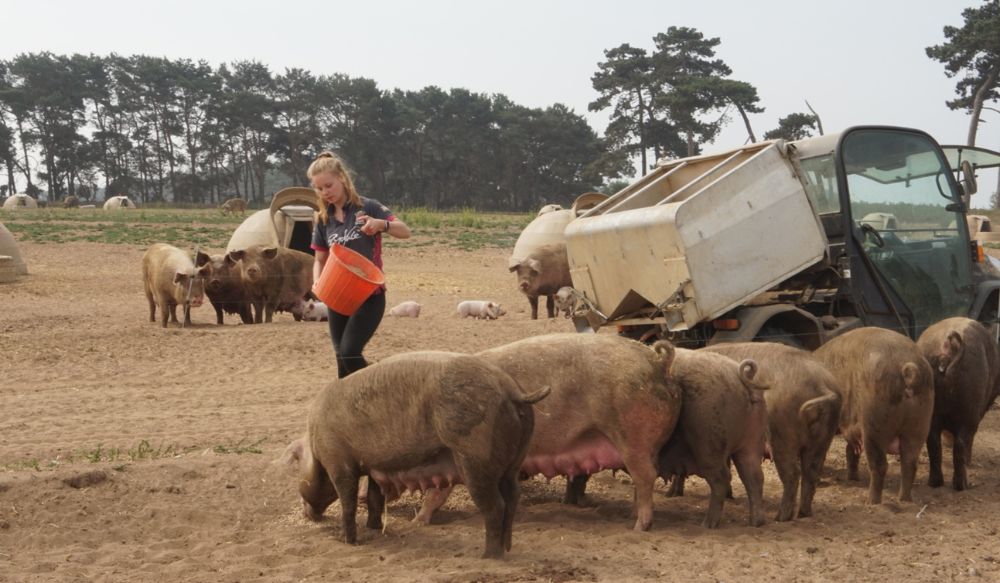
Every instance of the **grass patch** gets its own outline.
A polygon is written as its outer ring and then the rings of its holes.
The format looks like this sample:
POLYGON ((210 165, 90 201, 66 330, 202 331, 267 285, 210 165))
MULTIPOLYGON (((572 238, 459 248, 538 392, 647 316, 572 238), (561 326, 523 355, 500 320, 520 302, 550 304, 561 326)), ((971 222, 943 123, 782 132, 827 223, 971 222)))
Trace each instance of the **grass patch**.
POLYGON ((212 448, 214 452, 220 454, 230 454, 241 455, 249 453, 256 454, 262 454, 263 452, 258 446, 266 440, 266 438, 262 438, 254 443, 245 443, 245 438, 234 444, 218 445, 212 448))
MULTIPOLYGON (((31 459, 0 463, 0 471, 16 471, 31 470, 38 471, 51 470, 63 465, 77 463, 111 463, 114 471, 124 471, 128 463, 178 457, 206 450, 205 446, 198 445, 183 447, 173 444, 162 443, 155 446, 148 440, 141 440, 137 445, 128 448, 106 447, 103 443, 91 448, 76 450, 64 456, 59 456, 51 460, 31 459)), ((251 442, 245 438, 235 443, 218 444, 210 448, 215 454, 263 454, 262 450, 259 446, 266 441, 267 437, 251 442)))
POLYGON ((65 243, 78 241, 146 246, 156 243, 166 243, 182 248, 198 246, 216 248, 226 246, 234 230, 224 227, 202 226, 178 226, 169 224, 121 224, 49 222, 12 222, 4 224, 19 241, 41 243, 65 243))
MULTIPOLYGON (((184 249, 199 247, 214 249, 226 247, 233 233, 246 217, 220 215, 218 209, 147 208, 107 211, 100 209, 64 209, 54 208, 0 211, 0 220, 20 241, 36 243, 70 243, 80 241, 146 247, 155 243, 166 243, 184 249)), ((404 242, 386 240, 387 245, 443 245, 466 250, 482 249, 488 247, 511 248, 520 233, 536 216, 532 213, 504 213, 482 212, 469 208, 445 211, 417 207, 400 210, 397 214, 410 227, 418 239, 404 242)))
MULTIPOLYGON (((0 222, 15 221, 37 221, 48 222, 57 221, 135 224, 185 223, 228 224, 239 225, 246 217, 235 215, 222 215, 218 209, 181 209, 161 208, 123 209, 106 211, 102 209, 60 209, 46 208, 11 211, 0 210, 0 222)), ((248 211, 248 216, 254 211, 248 211)))

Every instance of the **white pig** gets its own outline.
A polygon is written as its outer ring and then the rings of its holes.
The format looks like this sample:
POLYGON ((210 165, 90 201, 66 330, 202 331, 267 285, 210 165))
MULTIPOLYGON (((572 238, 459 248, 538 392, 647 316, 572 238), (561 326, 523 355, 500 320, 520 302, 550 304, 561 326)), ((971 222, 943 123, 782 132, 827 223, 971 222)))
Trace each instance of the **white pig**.
POLYGON ((305 305, 302 312, 302 319, 306 321, 328 321, 329 317, 329 309, 322 301, 310 299, 305 301, 305 305))
POLYGON ((390 309, 389 314, 390 316, 399 317, 411 317, 416 318, 420 316, 421 304, 414 301, 405 301, 390 309))
POLYGON ((506 312, 499 303, 491 301, 473 300, 467 300, 459 303, 457 307, 458 314, 462 317, 466 317, 470 316, 479 319, 497 319, 498 317, 506 314, 506 312))
POLYGON ((554 300, 557 314, 561 310, 566 318, 570 318, 576 306, 576 300, 573 287, 565 286, 559 289, 554 296, 554 300))

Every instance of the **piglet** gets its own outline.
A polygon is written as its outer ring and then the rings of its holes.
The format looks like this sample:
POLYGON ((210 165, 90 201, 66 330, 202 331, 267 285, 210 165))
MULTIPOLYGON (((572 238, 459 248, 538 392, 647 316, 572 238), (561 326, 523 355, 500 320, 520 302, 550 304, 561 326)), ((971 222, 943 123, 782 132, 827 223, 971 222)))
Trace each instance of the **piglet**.
POLYGON ((555 305, 556 309, 556 313, 560 312, 564 312, 564 317, 569 318, 572 314, 576 307, 576 299, 573 288, 569 286, 564 286, 559 289, 554 296, 555 305))
POLYGON ((389 315, 395 317, 411 317, 415 318, 419 317, 422 305, 414 301, 404 301, 389 310, 389 315))
POLYGON ((462 317, 473 317, 477 319, 487 319, 492 320, 506 314, 506 310, 504 310, 498 302, 477 300, 467 300, 459 303, 457 307, 458 314, 462 317))
POLYGON ((304 304, 302 308, 301 319, 307 321, 328 321, 329 317, 329 308, 320 300, 309 299, 304 301, 304 304))

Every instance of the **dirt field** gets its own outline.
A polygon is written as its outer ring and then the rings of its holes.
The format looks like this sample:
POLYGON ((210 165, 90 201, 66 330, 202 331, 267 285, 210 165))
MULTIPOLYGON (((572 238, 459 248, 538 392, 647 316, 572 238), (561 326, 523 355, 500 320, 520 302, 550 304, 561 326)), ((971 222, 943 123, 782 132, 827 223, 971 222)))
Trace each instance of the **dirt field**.
MULTIPOLYGON (((390 506, 384 533, 361 529, 360 545, 344 545, 336 504, 319 524, 302 519, 294 478, 274 463, 288 443, 303 431, 306 406, 319 386, 337 375, 325 323, 297 323, 284 313, 271 325, 216 327, 210 305, 193 311, 194 327, 162 329, 149 321, 139 273, 142 248, 125 245, 21 243, 20 248, 32 274, 0 288, 0 582, 67 581, 587 581, 610 580, 721 581, 900 581, 1000 580, 1000 411, 990 412, 978 436, 969 492, 927 488, 926 455, 921 463, 913 503, 897 503, 899 464, 891 462, 884 505, 865 506, 865 484, 845 481, 843 440, 836 438, 814 506, 815 518, 774 524, 781 487, 770 461, 765 463, 767 524, 761 528, 746 527, 746 496, 734 479, 736 501, 727 503, 721 528, 710 532, 698 526, 707 508, 707 486, 693 478, 683 499, 667 499, 659 486, 653 530, 644 534, 630 531, 631 490, 626 476, 603 473, 592 481, 587 506, 569 507, 559 503, 563 480, 525 482, 510 555, 502 561, 479 560, 484 540, 482 521, 464 490, 456 494, 428 528, 410 523, 420 499, 408 496, 390 506)), ((420 319, 386 319, 365 353, 373 360, 416 349, 474 351, 528 336, 572 329, 567 319, 530 321, 527 302, 515 291, 504 250, 460 251, 424 242, 419 236, 385 251, 389 305, 411 298, 424 304, 420 319), (454 312, 458 300, 499 299, 510 311, 501 321, 460 320, 454 312)))

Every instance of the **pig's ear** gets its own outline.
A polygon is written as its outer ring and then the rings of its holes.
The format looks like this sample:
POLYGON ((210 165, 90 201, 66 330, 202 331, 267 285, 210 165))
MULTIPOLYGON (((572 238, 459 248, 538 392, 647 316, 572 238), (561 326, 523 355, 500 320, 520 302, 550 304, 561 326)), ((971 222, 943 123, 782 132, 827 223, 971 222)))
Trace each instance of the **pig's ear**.
POLYGON ((537 273, 541 273, 541 263, 536 259, 530 259, 526 262, 529 268, 537 273))
POLYGON ((512 273, 515 272, 519 269, 523 262, 519 262, 519 263, 510 266, 508 270, 512 273))
POLYGON ((211 266, 208 264, 204 264, 196 269, 196 275, 203 277, 207 277, 211 271, 211 266))
POLYGON ((210 262, 210 256, 203 252, 199 251, 196 254, 196 258, 195 262, 196 266, 200 267, 210 262))
POLYGON ((235 250, 227 253, 227 260, 231 261, 234 263, 243 259, 245 255, 245 250, 235 250))
POLYGON ((290 443, 286 448, 282 455, 275 463, 280 466, 285 467, 291 470, 296 470, 299 468, 305 453, 305 437, 300 437, 290 443))
POLYGON ((176 272, 174 278, 174 284, 182 284, 186 282, 189 276, 187 274, 180 272, 176 272))
POLYGON ((275 258, 278 252, 277 247, 269 247, 263 249, 262 252, 263 257, 270 260, 275 258))

